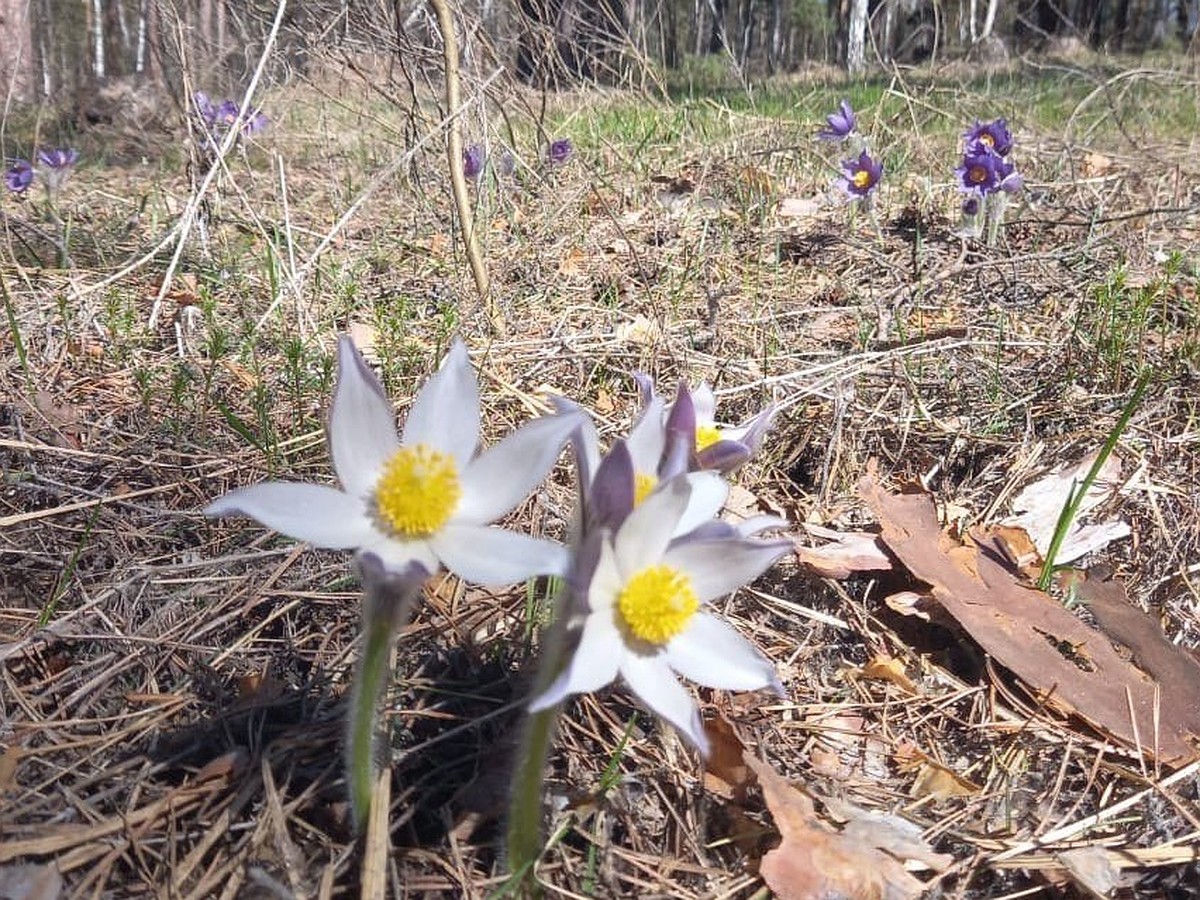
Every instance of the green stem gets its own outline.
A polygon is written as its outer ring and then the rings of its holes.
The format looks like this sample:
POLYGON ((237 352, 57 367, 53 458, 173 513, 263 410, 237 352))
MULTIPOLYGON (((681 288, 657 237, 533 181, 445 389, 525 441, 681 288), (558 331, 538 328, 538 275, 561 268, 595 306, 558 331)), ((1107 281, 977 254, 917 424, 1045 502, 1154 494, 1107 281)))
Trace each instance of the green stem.
POLYGON ((1047 591, 1053 577, 1057 557, 1087 494, 1096 480, 1129 422, 1148 386, 1153 373, 1153 369, 1146 369, 1140 375, 1130 398, 1085 477, 1079 484, 1073 486, 1058 518, 1037 584, 1038 590, 1047 591))
POLYGON ((390 671, 390 653, 394 637, 411 616, 428 572, 415 562, 400 573, 386 571, 379 557, 364 552, 359 558, 363 584, 363 648, 350 705, 345 756, 346 775, 355 825, 360 830, 365 824, 369 814, 373 788, 378 770, 377 738, 378 730, 378 705, 390 671))
MULTIPOLYGON (((533 895, 539 893, 534 880, 534 867, 543 847, 541 826, 544 772, 556 729, 557 718, 562 708, 561 704, 528 715, 516 758, 509 809, 506 841, 509 870, 512 874, 508 885, 520 895, 533 895)), ((566 656, 568 608, 571 599, 569 589, 564 585, 557 604, 558 616, 543 638, 542 657, 533 693, 536 697, 551 685, 562 669, 566 656)))

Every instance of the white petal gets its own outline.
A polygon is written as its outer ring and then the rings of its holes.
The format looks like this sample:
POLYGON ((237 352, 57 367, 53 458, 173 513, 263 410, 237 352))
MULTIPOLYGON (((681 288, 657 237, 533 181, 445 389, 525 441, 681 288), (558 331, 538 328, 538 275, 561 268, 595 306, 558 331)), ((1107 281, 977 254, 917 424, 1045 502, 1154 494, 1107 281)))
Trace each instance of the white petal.
POLYGON ((708 687, 729 690, 754 690, 770 687, 781 690, 773 664, 734 629, 711 615, 700 613, 692 618, 686 629, 670 641, 665 650, 665 658, 670 667, 686 678, 708 687))
POLYGON ((568 550, 560 544, 495 527, 448 524, 429 539, 431 546, 446 568, 468 581, 485 586, 501 586, 523 581, 536 575, 565 576, 570 562, 568 550))
POLYGON ((377 538, 378 534, 367 516, 364 501, 328 486, 300 483, 267 482, 235 490, 222 496, 207 506, 203 512, 210 516, 244 515, 255 519, 266 527, 319 547, 334 549, 347 549, 359 547, 377 538))
POLYGON ((461 474, 474 455, 479 439, 480 415, 478 386, 465 345, 460 339, 455 339, 438 372, 431 376, 418 393, 406 419, 403 432, 403 442, 406 446, 423 444, 454 456, 461 474))
POLYGON ((688 506, 691 493, 689 476, 669 480, 651 493, 629 515, 619 529, 614 541, 616 561, 622 576, 626 580, 643 569, 660 562, 680 518, 688 506))
POLYGON ((692 400, 695 412, 697 425, 713 425, 715 418, 715 409, 716 403, 714 394, 707 382, 701 382, 692 393, 692 400))
POLYGON ((367 497, 373 488, 381 467, 399 447, 393 410, 376 376, 366 364, 348 335, 339 339, 338 378, 331 409, 328 430, 328 440, 334 468, 346 492, 355 497, 367 497))
POLYGON ((599 559, 588 586, 587 595, 587 604, 591 613, 611 616, 617 598, 624 586, 624 580, 616 561, 616 557, 610 540, 605 539, 601 542, 599 559))
POLYGON ((579 643, 566 668, 550 687, 529 704, 530 711, 537 711, 557 704, 570 695, 594 691, 614 681, 625 650, 619 634, 607 616, 588 616, 579 643))
POLYGON ((503 517, 525 498, 550 470, 570 435, 585 421, 580 415, 557 415, 540 418, 528 423, 470 462, 461 475, 462 496, 453 521, 474 524, 486 524, 503 517))
POLYGON ((702 524, 712 519, 719 513, 727 498, 729 490, 728 485, 718 473, 709 471, 689 473, 686 477, 691 489, 691 495, 686 508, 676 525, 673 532, 675 536, 683 535, 702 524))
POLYGON ((699 602, 705 602, 728 594, 750 582, 767 569, 774 562, 793 548, 788 541, 730 540, 707 540, 689 541, 685 539, 670 547, 664 556, 664 563, 689 573, 699 602))
POLYGON ((691 695, 677 680, 661 655, 654 657, 641 656, 630 653, 626 655, 620 666, 620 671, 632 690, 648 708, 671 723, 691 741, 704 756, 708 755, 709 747, 699 712, 691 695))
POLYGON ((626 441, 634 466, 635 474, 656 475, 665 447, 664 410, 664 402, 661 397, 653 396, 645 406, 641 416, 631 431, 626 441))
POLYGON ((427 540, 400 541, 385 535, 379 535, 371 545, 365 546, 363 550, 375 553, 382 561, 387 570, 397 573, 405 573, 412 563, 418 563, 430 574, 438 572, 441 566, 437 555, 427 540))

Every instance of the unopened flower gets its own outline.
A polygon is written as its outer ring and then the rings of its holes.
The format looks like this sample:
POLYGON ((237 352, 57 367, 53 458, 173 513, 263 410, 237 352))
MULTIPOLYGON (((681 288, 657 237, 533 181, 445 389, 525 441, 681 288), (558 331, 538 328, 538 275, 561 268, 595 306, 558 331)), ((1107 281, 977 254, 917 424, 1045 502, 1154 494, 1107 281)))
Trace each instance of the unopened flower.
POLYGON ((242 135, 247 137, 261 132, 266 129, 270 121, 268 117, 258 109, 249 113, 245 122, 242 127, 242 135))
POLYGON ((463 149, 463 173, 466 178, 472 180, 478 179, 482 173, 485 162, 485 150, 481 144, 474 143, 463 149))
POLYGON ((842 166, 843 175, 840 180, 843 191, 852 198, 866 198, 876 189, 882 176, 883 170, 882 163, 873 159, 865 149, 857 158, 843 161, 842 166))
POLYGON ((676 673, 708 687, 730 690, 781 689, 772 663, 735 631, 705 610, 705 605, 754 579, 789 549, 786 542, 750 540, 728 531, 714 535, 701 528, 678 537, 681 520, 711 518, 724 502, 723 481, 714 473, 694 473, 674 478, 650 494, 616 529, 600 535, 598 553, 582 591, 587 603, 578 645, 562 675, 529 705, 532 712, 554 706, 570 695, 598 690, 620 675, 644 704, 678 728, 705 755, 709 747, 694 700, 676 678, 676 673))
POLYGON ((60 148, 44 148, 37 153, 38 160, 43 168, 43 173, 44 182, 50 194, 54 195, 62 186, 69 176, 79 158, 78 152, 72 148, 60 148))
POLYGON ((856 117, 848 101, 844 99, 839 103, 838 111, 827 116, 826 119, 827 125, 817 133, 817 139, 834 142, 841 141, 853 134, 856 128, 856 117))
POLYGON ((970 196, 962 202, 961 208, 963 216, 973 217, 979 214, 980 210, 980 201, 978 196, 970 196))
POLYGON ((197 91, 192 95, 193 106, 198 117, 206 126, 210 127, 215 123, 217 115, 217 110, 208 94, 202 91, 197 91))
POLYGON ((15 194, 22 194, 26 192, 32 183, 34 176, 33 166, 25 159, 15 158, 5 172, 5 183, 9 191, 15 194))
POLYGON ((43 165, 52 170, 59 171, 69 169, 77 163, 79 156, 78 152, 72 148, 51 148, 38 151, 38 159, 43 165))
POLYGON ((547 161, 552 166, 560 166, 566 163, 570 158, 573 153, 573 145, 569 138, 560 138, 551 142, 548 148, 547 155, 547 161))
POLYGON ((977 120, 974 124, 964 132, 963 136, 968 149, 977 144, 987 148, 1002 157, 1007 156, 1013 147, 1014 139, 1005 119, 999 118, 993 121, 984 123, 977 120))
POLYGON ((467 580, 487 585, 509 584, 539 574, 563 575, 567 568, 567 553, 559 544, 489 526, 512 510, 548 472, 578 421, 574 414, 548 416, 530 422, 495 446, 477 454, 480 418, 478 386, 464 344, 456 339, 442 365, 418 393, 405 421, 402 436, 397 437, 391 407, 379 382, 347 336, 339 345, 339 373, 328 430, 330 452, 342 489, 316 484, 268 482, 236 490, 211 503, 204 512, 212 516, 244 514, 271 528, 323 548, 371 550, 396 572, 415 561, 433 573, 441 565, 467 580))

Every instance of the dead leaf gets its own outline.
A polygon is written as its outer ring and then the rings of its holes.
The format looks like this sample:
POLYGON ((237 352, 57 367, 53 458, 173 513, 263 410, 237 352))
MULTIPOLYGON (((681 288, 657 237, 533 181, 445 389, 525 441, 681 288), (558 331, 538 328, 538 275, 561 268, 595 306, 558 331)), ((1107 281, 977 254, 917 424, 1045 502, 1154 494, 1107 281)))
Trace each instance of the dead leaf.
POLYGON ((936 602, 926 594, 919 593, 912 591, 899 591, 886 596, 883 601, 886 606, 903 616, 913 616, 930 622, 932 618, 929 607, 936 606, 936 602))
POLYGON ((786 218, 806 219, 814 217, 820 213, 823 207, 822 199, 811 197, 787 197, 780 201, 778 212, 779 216, 786 218))
MULTIPOLYGON (((758 777, 769 811, 783 839, 779 846, 765 854, 761 861, 760 873, 769 888, 782 900, 825 900, 832 897, 857 898, 865 900, 914 900, 921 895, 926 885, 906 870, 902 859, 909 854, 893 855, 887 849, 897 844, 894 835, 865 817, 857 817, 841 832, 818 818, 812 800, 747 751, 745 761, 758 777)), ((948 864, 950 857, 941 857, 924 846, 921 854, 941 865, 948 864)))
POLYGON ((585 274, 586 268, 587 256, 581 248, 573 247, 566 252, 560 260, 558 268, 558 274, 567 277, 574 277, 585 274))
MULTIPOLYGON (((1071 491, 1082 482, 1096 459, 1097 453, 1090 453, 1075 465, 1056 470, 1026 487, 1014 497, 1012 505, 1017 514, 1003 520, 1002 525, 1024 529, 1042 557, 1047 553, 1061 513, 1071 491)), ((1073 525, 1056 558, 1056 564, 1065 564, 1130 534, 1129 524, 1119 519, 1093 524, 1083 524, 1083 517, 1109 498, 1121 481, 1121 460, 1115 455, 1110 455, 1083 499, 1073 525)))
POLYGON ((915 695, 919 693, 917 686, 906 674, 903 661, 885 654, 877 654, 857 672, 864 678, 886 681, 897 686, 910 695, 915 695))
POLYGON ((347 327, 348 334, 366 361, 377 365, 380 359, 378 351, 378 331, 374 326, 368 323, 359 321, 350 321, 347 327))
POLYGON ((616 338, 621 341, 649 346, 657 345, 662 338, 662 332, 657 323, 643 315, 638 315, 633 321, 620 323, 616 329, 616 338))
POLYGON ((809 547, 795 540, 795 552, 800 563, 822 577, 842 579, 855 572, 866 571, 886 571, 892 569, 892 561, 883 548, 878 535, 864 532, 841 532, 815 525, 805 524, 804 528, 810 535, 828 539, 832 542, 818 547, 809 547))
POLYGON ((18 763, 21 753, 21 748, 12 744, 0 751, 0 796, 14 784, 18 763))
POLYGON ((62 894, 62 878, 54 864, 19 864, 0 867, 0 900, 57 900, 62 894))
POLYGON ((1102 900, 1109 897, 1122 881, 1119 872, 1110 859, 1106 850, 1100 846, 1093 845, 1071 849, 1057 854, 1058 861, 1062 864, 1075 883, 1093 896, 1102 900))
POLYGON ((1102 154, 1092 151, 1084 154, 1081 164, 1082 174, 1086 177, 1104 177, 1113 167, 1112 159, 1102 154))
POLYGON ((753 777, 743 758, 746 748, 731 722, 719 712, 717 716, 704 722, 704 729, 710 743, 710 753, 705 761, 704 786, 711 792, 726 799, 740 803, 744 800, 747 788, 753 781, 753 777))
POLYGON ((929 756, 910 744, 904 743, 898 747, 893 757, 899 769, 904 772, 915 772, 916 776, 909 792, 910 796, 917 799, 930 798, 939 801, 955 797, 967 797, 974 796, 982 792, 982 787, 959 775, 945 765, 929 756))
POLYGON ((915 577, 930 585, 932 596, 985 651, 1029 685, 1053 709, 1074 714, 1128 747, 1140 746, 1147 755, 1175 765, 1197 757, 1192 739, 1200 734, 1200 714, 1191 703, 1181 708, 1163 705, 1175 694, 1169 693, 1148 674, 1123 659, 1107 636, 1089 627, 1045 593, 1018 584, 995 550, 961 542, 940 529, 932 499, 926 494, 891 494, 883 489, 872 474, 860 481, 860 492, 882 524, 882 540, 915 577))

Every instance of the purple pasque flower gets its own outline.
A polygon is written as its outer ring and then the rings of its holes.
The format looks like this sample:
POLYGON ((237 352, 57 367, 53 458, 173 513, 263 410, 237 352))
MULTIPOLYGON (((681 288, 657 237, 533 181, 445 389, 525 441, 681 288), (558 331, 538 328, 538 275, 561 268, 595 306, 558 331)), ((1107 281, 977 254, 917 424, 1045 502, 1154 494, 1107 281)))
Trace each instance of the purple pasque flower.
POLYGON ((473 143, 464 148, 462 155, 463 171, 465 178, 476 181, 482 174, 486 159, 485 147, 478 143, 473 143))
POLYGON ((209 95, 202 91, 195 91, 192 97, 193 106, 196 113, 199 118, 206 126, 211 127, 216 123, 217 111, 209 95))
POLYGON ((1009 194, 1018 193, 1023 186, 1023 178, 1011 161, 1001 158, 997 166, 997 189, 1009 194))
POLYGON ((259 110, 255 110, 247 114, 247 118, 242 127, 242 135, 248 137, 261 132, 266 129, 270 122, 269 118, 259 110))
POLYGON ((962 190, 982 195, 991 193, 997 190, 1001 179, 999 166, 1004 163, 1003 159, 984 144, 975 144, 970 146, 964 155, 960 167, 954 171, 961 183, 962 190))
POLYGON ((883 162, 874 160, 867 151, 863 150, 857 158, 843 161, 842 166, 841 188, 852 198, 865 198, 871 195, 878 185, 883 173, 883 162))
MULTIPOLYGON (((613 525, 586 529, 576 545, 571 580, 579 615, 574 617, 580 640, 559 678, 528 704, 532 712, 562 703, 569 695, 596 691, 620 677, 646 706, 676 727, 705 755, 709 747, 694 698, 677 680, 678 675, 709 687, 730 690, 782 689, 771 660, 712 612, 712 603, 757 577, 790 549, 786 541, 756 541, 714 520, 729 490, 716 472, 680 474, 663 483, 613 525)), ((628 500, 634 492, 632 459, 620 441, 598 469, 592 487, 592 494, 621 494, 628 500)))
POLYGON ((826 117, 827 125, 817 133, 817 139, 835 142, 844 140, 856 130, 856 117, 848 101, 844 99, 839 102, 838 110, 826 117))
POLYGON ((10 192, 20 195, 25 193, 31 185, 34 177, 34 169, 28 161, 20 158, 14 158, 5 173, 5 184, 10 192))
POLYGON ((968 149, 978 144, 991 150, 1001 157, 1006 157, 1012 149, 1014 141, 1012 134, 1004 118, 999 118, 993 121, 984 123, 978 120, 969 128, 963 134, 968 149))
POLYGON ((573 153, 573 145, 569 138, 560 138, 553 141, 549 144, 547 155, 547 161, 552 166, 560 166, 565 164, 569 160, 573 153))
POLYGON ((727 476, 748 461, 758 451, 778 409, 773 404, 769 405, 749 420, 737 427, 728 427, 717 424, 715 417, 716 399, 711 387, 704 381, 691 394, 695 420, 695 445, 694 464, 696 468, 717 471, 727 476))
POLYGON ((216 108, 214 115, 214 123, 226 128, 232 127, 237 122, 240 107, 238 103, 232 100, 226 99, 221 102, 216 108))
POLYGON ((78 152, 72 148, 58 148, 41 149, 38 153, 38 159, 41 164, 54 171, 62 171, 67 170, 74 166, 78 160, 79 156, 78 152))
POLYGON ((536 574, 567 575, 571 564, 566 550, 553 542, 491 526, 518 506, 551 469, 564 445, 580 424, 577 413, 535 419, 490 448, 480 451, 480 407, 478 383, 464 343, 455 339, 439 370, 418 391, 399 435, 396 431, 390 399, 348 336, 339 341, 338 375, 327 434, 332 462, 342 487, 296 482, 264 482, 235 490, 210 503, 203 512, 210 516, 247 515, 272 529, 323 548, 368 550, 378 555, 388 569, 401 573, 413 561, 433 573, 443 566, 464 579, 490 586, 523 581, 536 574))

